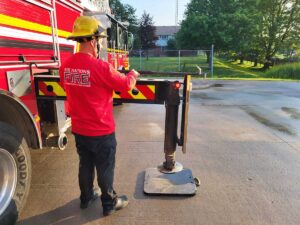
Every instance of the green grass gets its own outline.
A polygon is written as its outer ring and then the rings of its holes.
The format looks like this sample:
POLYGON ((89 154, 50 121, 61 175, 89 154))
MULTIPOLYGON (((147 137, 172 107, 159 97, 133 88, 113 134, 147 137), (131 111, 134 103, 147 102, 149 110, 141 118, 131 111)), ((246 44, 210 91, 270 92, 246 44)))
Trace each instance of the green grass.
POLYGON ((243 63, 245 64, 240 64, 237 62, 232 62, 226 61, 219 59, 215 59, 214 68, 214 77, 217 78, 239 78, 258 79, 262 77, 263 77, 263 72, 259 71, 261 67, 253 67, 249 62, 243 63))
POLYGON ((179 61, 178 57, 151 57, 147 60, 145 56, 145 58, 141 58, 141 62, 139 57, 131 57, 129 60, 130 64, 130 68, 133 68, 139 70, 145 70, 168 72, 179 72, 177 71, 188 72, 196 72, 197 70, 196 65, 200 66, 202 68, 208 67, 207 63, 206 62, 206 58, 202 56, 197 56, 199 57, 181 57, 180 60, 180 70, 179 69, 179 61))
MULTIPOLYGON (((197 72, 196 65, 202 68, 203 72, 207 73, 207 78, 220 79, 233 79, 256 80, 300 80, 300 63, 288 64, 280 66, 276 66, 265 72, 262 69, 262 65, 261 64, 254 68, 253 63, 245 61, 242 65, 237 61, 233 62, 224 60, 218 58, 214 58, 214 67, 213 78, 211 75, 205 56, 199 56, 195 57, 180 57, 180 72, 197 72)), ((178 65, 179 61, 178 57, 149 57, 149 59, 143 58, 135 57, 131 57, 129 61, 130 63, 130 68, 133 68, 137 70, 148 70, 152 71, 173 72, 179 72, 179 67, 178 65)))
POLYGON ((300 80, 300 63, 288 63, 290 64, 279 65, 272 68, 268 71, 266 71, 266 77, 270 78, 291 79, 300 80))

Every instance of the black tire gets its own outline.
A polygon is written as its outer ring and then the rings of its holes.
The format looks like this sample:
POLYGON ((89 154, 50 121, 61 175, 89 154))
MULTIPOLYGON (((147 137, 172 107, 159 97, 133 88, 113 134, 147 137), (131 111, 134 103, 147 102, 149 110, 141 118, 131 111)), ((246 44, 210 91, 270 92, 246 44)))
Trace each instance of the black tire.
MULTIPOLYGON (((15 173, 16 171, 16 186, 12 198, 7 201, 7 206, 4 210, 4 204, 0 206, 0 212, 2 211, 0 218, 0 225, 12 225, 16 223, 18 216, 25 204, 27 199, 30 187, 31 177, 31 164, 30 153, 25 139, 19 133, 15 128, 5 123, 0 122, 0 149, 3 155, 11 155, 16 166, 15 173)), ((1 176, 4 176, 1 166, 0 167, 0 183, 1 181, 1 176)), ((0 192, 1 194, 2 185, 0 185, 0 192)))

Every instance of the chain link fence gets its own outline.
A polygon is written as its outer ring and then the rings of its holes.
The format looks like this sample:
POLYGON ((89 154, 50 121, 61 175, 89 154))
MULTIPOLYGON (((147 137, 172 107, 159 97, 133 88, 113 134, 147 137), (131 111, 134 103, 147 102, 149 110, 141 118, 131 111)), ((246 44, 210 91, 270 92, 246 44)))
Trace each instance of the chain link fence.
POLYGON ((213 76, 213 48, 210 50, 163 50, 159 49, 143 50, 131 50, 129 53, 129 61, 130 67, 139 70, 149 71, 172 72, 200 72, 204 76, 213 76))

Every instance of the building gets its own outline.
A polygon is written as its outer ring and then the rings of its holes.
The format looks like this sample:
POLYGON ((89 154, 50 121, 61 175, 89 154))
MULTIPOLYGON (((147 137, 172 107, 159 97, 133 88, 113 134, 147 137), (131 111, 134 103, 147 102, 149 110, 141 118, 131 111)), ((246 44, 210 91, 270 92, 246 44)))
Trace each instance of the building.
POLYGON ((167 46, 168 40, 173 39, 174 39, 177 32, 179 31, 180 27, 181 26, 156 26, 156 35, 158 38, 158 40, 156 40, 155 45, 161 49, 163 49, 167 46))

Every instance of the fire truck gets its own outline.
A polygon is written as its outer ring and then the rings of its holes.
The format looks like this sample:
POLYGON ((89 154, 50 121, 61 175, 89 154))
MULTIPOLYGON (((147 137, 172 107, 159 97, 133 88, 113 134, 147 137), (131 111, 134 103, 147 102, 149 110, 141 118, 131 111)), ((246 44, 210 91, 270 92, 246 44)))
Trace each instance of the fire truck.
POLYGON ((48 93, 52 96, 63 91, 58 82, 48 85, 57 79, 57 69, 66 59, 77 51, 78 47, 74 41, 65 40, 67 36, 71 33, 75 19, 80 15, 94 15, 107 30, 108 38, 102 40, 101 58, 108 61, 118 69, 128 69, 128 45, 131 35, 129 35, 126 26, 122 23, 115 20, 110 10, 108 0, 0 0, 0 7, 0 225, 13 224, 24 205, 30 188, 31 172, 30 149, 40 149, 46 146, 58 147, 63 150, 67 143, 67 137, 65 133, 70 126, 70 122, 67 116, 67 104, 64 100, 56 99, 55 100, 38 98, 38 95, 43 97, 48 93), (50 81, 42 80, 50 77, 50 81))

